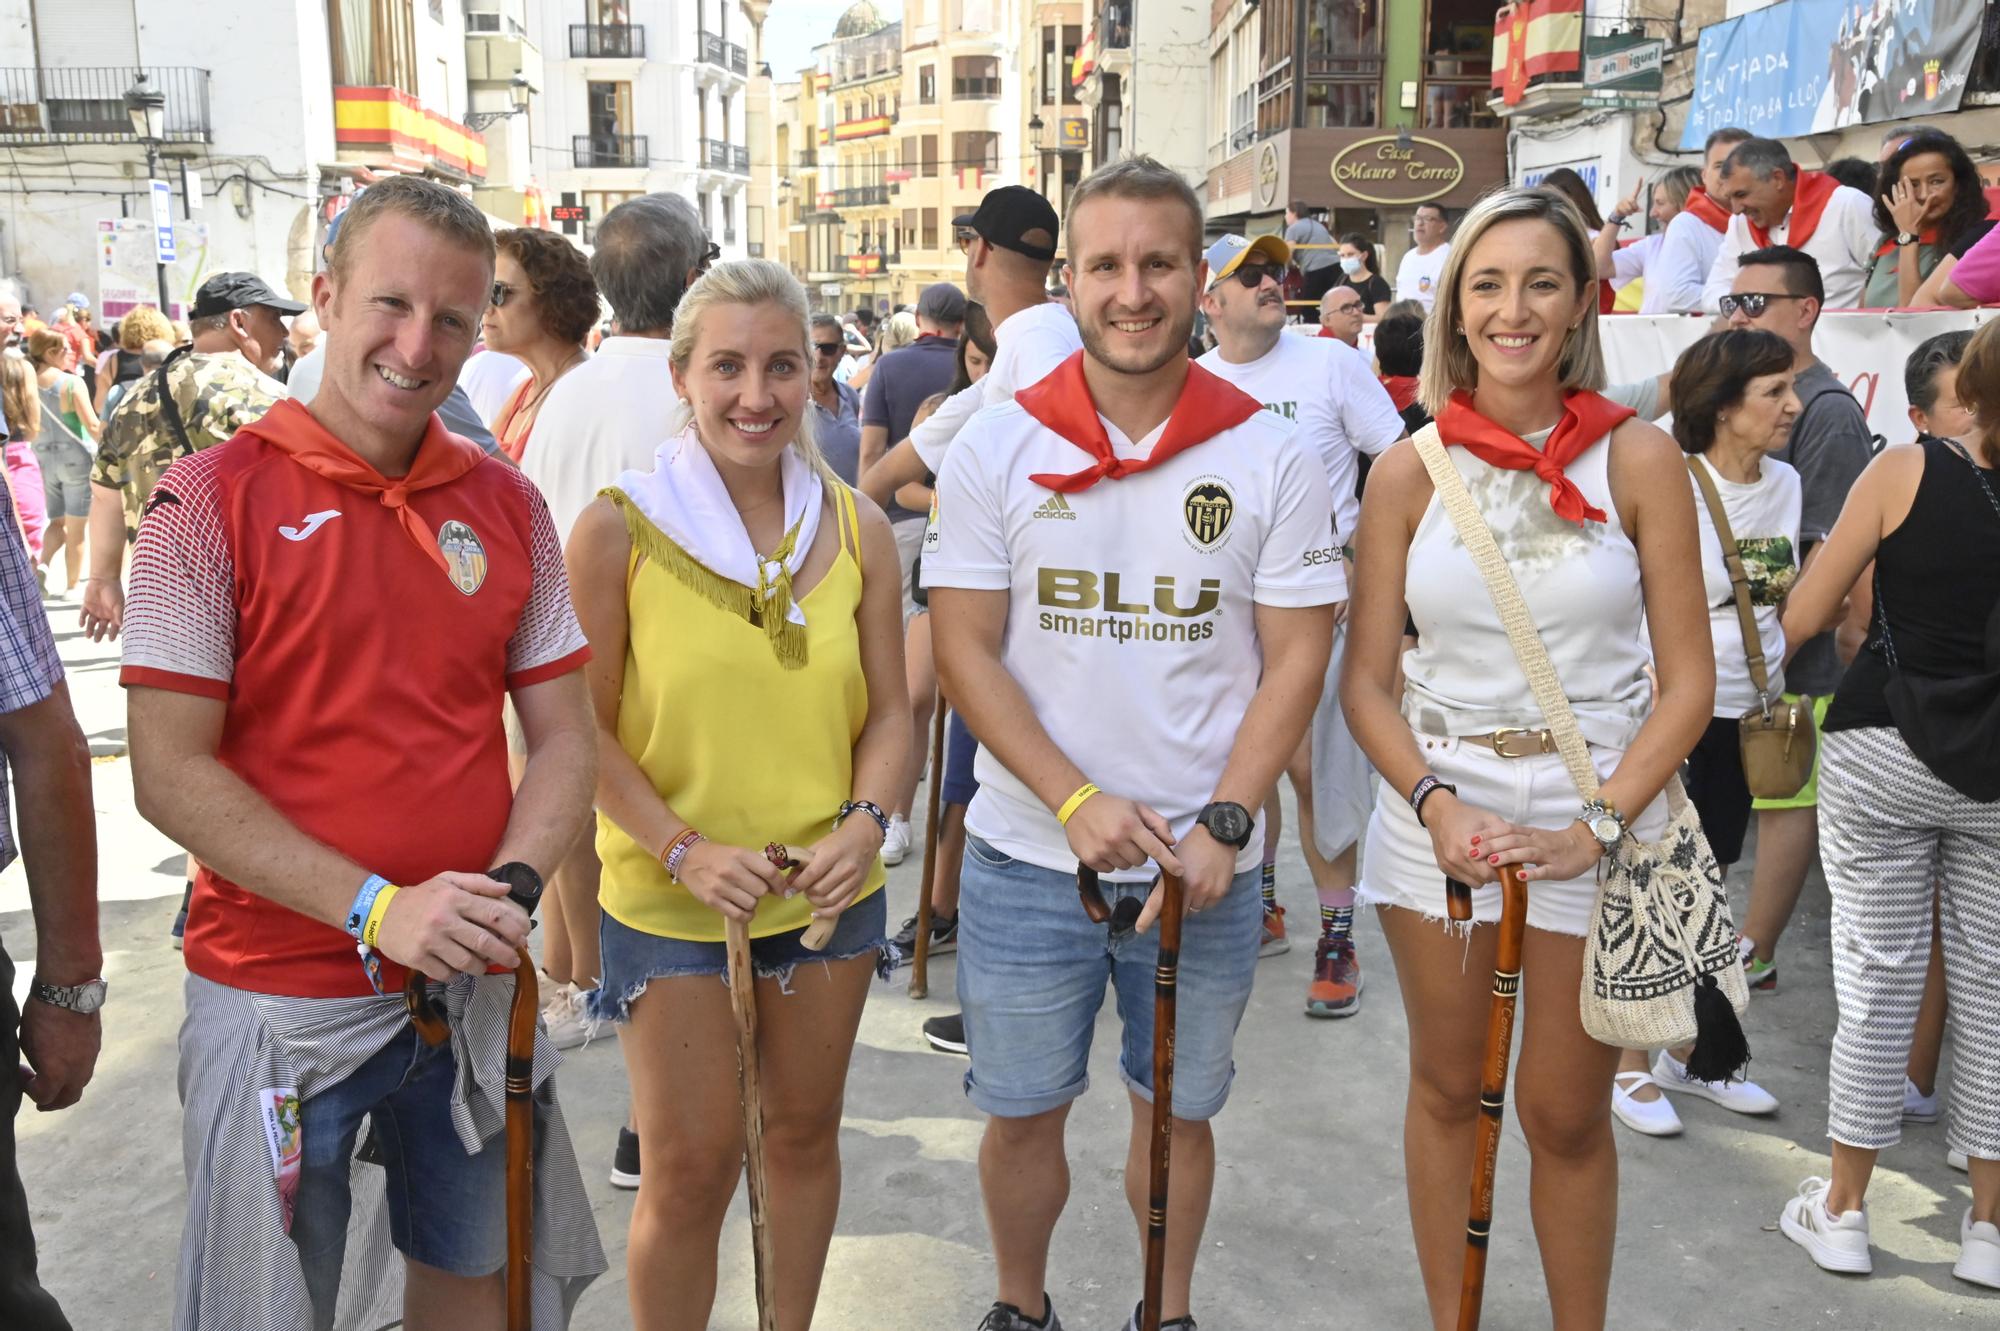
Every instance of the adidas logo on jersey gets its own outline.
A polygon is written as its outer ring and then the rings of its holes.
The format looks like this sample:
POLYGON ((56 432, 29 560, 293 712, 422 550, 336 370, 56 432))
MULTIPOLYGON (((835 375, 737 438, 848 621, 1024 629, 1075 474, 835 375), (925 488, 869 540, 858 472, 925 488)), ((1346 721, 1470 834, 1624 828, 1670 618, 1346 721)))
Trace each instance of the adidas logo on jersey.
POLYGON ((1062 493, 1056 493, 1041 505, 1034 509, 1031 516, 1036 519, 1076 520, 1077 516, 1062 493))

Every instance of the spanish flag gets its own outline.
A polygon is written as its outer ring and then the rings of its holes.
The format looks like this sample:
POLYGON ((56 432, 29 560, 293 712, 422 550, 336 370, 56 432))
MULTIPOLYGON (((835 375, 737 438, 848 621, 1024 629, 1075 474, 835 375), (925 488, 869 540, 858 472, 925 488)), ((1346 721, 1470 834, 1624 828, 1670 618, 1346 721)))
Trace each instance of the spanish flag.
POLYGON ((1095 70, 1095 54, 1096 46, 1094 25, 1087 29, 1084 39, 1077 48, 1073 58, 1070 73, 1072 87, 1079 87, 1095 70))
POLYGON ((1513 106, 1522 100, 1531 79, 1555 74, 1580 72, 1585 0, 1519 0, 1501 7, 1496 14, 1492 62, 1492 86, 1501 91, 1504 104, 1513 106))

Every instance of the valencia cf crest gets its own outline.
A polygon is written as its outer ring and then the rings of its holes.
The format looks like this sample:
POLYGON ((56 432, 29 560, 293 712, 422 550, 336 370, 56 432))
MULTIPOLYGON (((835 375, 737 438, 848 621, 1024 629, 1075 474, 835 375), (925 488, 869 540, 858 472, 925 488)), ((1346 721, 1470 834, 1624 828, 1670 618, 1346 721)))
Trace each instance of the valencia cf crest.
POLYGON ((1233 497, 1221 480, 1213 476, 1204 476, 1193 483, 1184 494, 1183 514, 1187 532, 1196 548, 1205 552, 1214 550, 1224 542, 1234 515, 1233 497))
POLYGON ((437 543, 446 563, 449 578, 457 589, 469 596, 475 593, 483 583, 488 568, 487 553, 480 539, 470 526, 454 519, 443 524, 437 533, 437 543))

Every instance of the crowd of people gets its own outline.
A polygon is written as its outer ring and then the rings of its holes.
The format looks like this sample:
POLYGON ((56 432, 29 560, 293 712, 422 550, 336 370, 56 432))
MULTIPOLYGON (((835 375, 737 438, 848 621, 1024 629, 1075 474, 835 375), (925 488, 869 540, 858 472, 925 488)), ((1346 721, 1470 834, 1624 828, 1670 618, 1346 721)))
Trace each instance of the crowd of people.
MULTIPOLYGON (((1575 174, 1492 190, 1459 219, 1423 204, 1392 284, 1364 234, 1333 235, 1298 201, 1283 235, 1206 235, 1201 201, 1179 174, 1143 156, 1100 166, 1067 201, 1006 185, 952 223, 966 271, 897 311, 820 314, 781 264, 720 260, 687 199, 644 194, 599 220, 590 257, 546 230, 492 230, 463 194, 413 177, 371 184, 331 229, 308 304, 241 272, 210 277, 177 327, 142 307, 97 338, 81 296, 43 327, 0 290, 9 541, 0 546, 0 810, 12 765, 38 933, 35 985, 0 1025, 35 1071, 24 1092, 45 1110, 76 1102, 95 1061, 102 982, 87 758, 39 600, 70 597, 89 637, 120 639, 138 809, 189 856, 175 939, 189 971, 179 1049, 187 1189, 173 1325, 331 1326, 369 1308, 412 1325, 499 1325, 506 1244, 501 1100, 514 1080, 533 1094, 536 1324, 557 1326, 606 1263, 558 1093, 557 1054, 615 1034, 631 1090, 609 1177, 635 1194, 625 1261, 635 1326, 707 1326, 725 1215, 755 1151, 777 1263, 763 1291, 784 1331, 811 1326, 839 1213, 845 1083, 866 994, 916 949, 954 953, 958 1009, 923 1024, 986 1121, 978 1169, 996 1276, 981 1331, 1055 1331, 1051 1239, 1072 1190, 1064 1139, 1107 988, 1115 995, 1131 1133, 1125 1195, 1144 1234, 1164 875, 1184 887, 1160 1326, 1193 1331, 1222 1112, 1258 962, 1295 941, 1277 894, 1284 776, 1318 910, 1307 1015, 1359 1016, 1367 970, 1392 969, 1410 1034, 1404 1165, 1417 1268, 1433 1325, 1456 1325, 1503 869, 1527 880, 1516 1113, 1530 1149, 1530 1213, 1556 1327, 1606 1326, 1618 1208, 1617 1131, 1678 1135, 1678 1096, 1768 1115, 1778 1098, 1713 1053, 1710 1003, 1695 1042, 1604 1043, 1578 995, 1601 960, 1606 880, 1677 856, 1744 903, 1717 947, 1739 993, 1775 992, 1778 944, 1815 862, 1830 888, 1837 1020, 1827 1103, 1833 1167, 1770 1206, 1773 1221, 1827 1271, 1869 1272, 1868 1179, 1905 1122, 1949 1117, 1950 1162, 1971 1176, 1955 1276, 2000 1290, 2000 332, 1991 324, 1929 337, 1903 367, 1912 430, 1885 446, 1814 346, 1826 310, 1980 302, 2000 271, 1976 171, 1948 134, 1901 128, 1864 192, 1737 130, 1602 214, 1575 174), (1600 323, 1626 309, 1715 319, 1673 365, 1609 384, 1600 323), (940 827, 921 915, 891 919, 885 869, 904 858, 941 708, 940 827), (541 903, 541 1040, 529 1068, 502 1058, 526 901, 541 903), (762 1122, 742 1117, 733 986, 755 994, 762 1122), (1387 957, 1357 948, 1359 908, 1373 906, 1387 957), (1084 869, 1110 908, 1102 923, 1078 906, 1084 869), (1643 203, 1655 229, 1621 243, 1643 203)), ((66 1328, 24 1243, 0 1256, 0 1322, 66 1328)))

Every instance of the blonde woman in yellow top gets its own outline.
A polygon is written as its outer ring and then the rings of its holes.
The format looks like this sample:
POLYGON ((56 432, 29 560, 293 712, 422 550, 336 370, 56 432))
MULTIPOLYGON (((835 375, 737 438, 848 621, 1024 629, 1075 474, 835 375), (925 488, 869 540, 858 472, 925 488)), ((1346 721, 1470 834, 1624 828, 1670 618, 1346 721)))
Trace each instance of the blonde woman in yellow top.
POLYGON ((575 605, 594 652, 590 679, 601 734, 597 846, 603 865, 602 979, 593 1014, 622 1022, 643 1166, 627 1251, 633 1325, 653 1331, 697 1331, 710 1323, 719 1232, 739 1178, 744 1149, 724 945, 725 917, 749 922, 757 992, 771 1226, 778 1253, 774 1292, 780 1328, 808 1331, 839 1204, 838 1139, 848 1062, 871 972, 889 962, 881 860, 885 804, 909 751, 911 719, 903 677, 900 575, 893 537, 880 509, 833 478, 810 437, 807 311, 803 289, 780 265, 754 259, 714 266, 691 287, 677 311, 669 361, 685 424, 659 448, 652 473, 627 472, 577 522, 567 553, 575 605), (787 879, 763 852, 773 842, 803 849, 804 867, 787 879), (837 917, 831 940, 816 953, 800 943, 808 924, 837 917))

